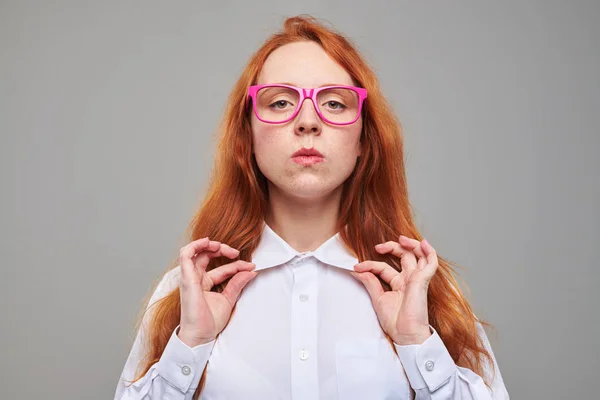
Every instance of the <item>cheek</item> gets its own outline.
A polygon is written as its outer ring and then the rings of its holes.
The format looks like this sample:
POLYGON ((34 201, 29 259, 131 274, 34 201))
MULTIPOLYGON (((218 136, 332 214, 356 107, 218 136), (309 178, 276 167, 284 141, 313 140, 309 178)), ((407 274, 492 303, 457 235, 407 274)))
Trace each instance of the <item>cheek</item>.
POLYGON ((336 155, 336 160, 341 163, 354 165, 357 161, 357 157, 360 156, 360 145, 361 129, 355 129, 343 132, 339 132, 334 145, 333 148, 338 149, 335 153, 336 155))
POLYGON ((253 149, 258 162, 265 160, 277 159, 281 154, 285 154, 285 146, 284 135, 279 126, 261 126, 260 122, 253 127, 253 149))

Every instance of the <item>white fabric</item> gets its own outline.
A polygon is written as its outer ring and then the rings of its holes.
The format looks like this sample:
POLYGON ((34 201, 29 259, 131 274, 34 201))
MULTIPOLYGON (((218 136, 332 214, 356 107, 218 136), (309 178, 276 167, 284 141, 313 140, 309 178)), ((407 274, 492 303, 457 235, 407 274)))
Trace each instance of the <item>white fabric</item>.
MULTIPOLYGON (((456 366, 436 331, 431 327, 432 336, 420 345, 400 346, 395 344, 397 356, 381 329, 366 289, 349 272, 358 261, 343 245, 338 233, 312 252, 299 253, 290 246, 265 223, 261 240, 251 259, 260 272, 244 289, 231 319, 217 339, 207 344, 190 348, 179 339, 174 330, 160 360, 136 384, 126 387, 124 380, 133 378, 141 356, 141 342, 146 325, 141 326, 117 386, 115 399, 191 399, 206 366, 207 376, 201 400, 250 399, 265 400, 274 399, 411 399, 410 386, 416 391, 416 399, 509 399, 508 395, 495 359, 496 374, 493 384, 493 393, 489 392, 482 379, 470 370, 456 366)), ((179 287, 181 271, 179 266, 164 276, 149 304, 179 287)), ((481 325, 477 323, 479 333, 491 353, 491 347, 481 325)))

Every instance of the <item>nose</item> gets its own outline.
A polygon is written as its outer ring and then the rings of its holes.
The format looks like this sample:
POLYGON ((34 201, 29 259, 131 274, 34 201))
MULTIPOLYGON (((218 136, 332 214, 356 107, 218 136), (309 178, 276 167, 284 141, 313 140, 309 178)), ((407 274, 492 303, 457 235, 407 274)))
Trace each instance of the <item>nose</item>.
POLYGON ((295 133, 307 133, 307 132, 319 134, 321 132, 322 122, 315 108, 315 106, 310 98, 306 98, 301 106, 301 108, 296 118, 295 129, 295 133))

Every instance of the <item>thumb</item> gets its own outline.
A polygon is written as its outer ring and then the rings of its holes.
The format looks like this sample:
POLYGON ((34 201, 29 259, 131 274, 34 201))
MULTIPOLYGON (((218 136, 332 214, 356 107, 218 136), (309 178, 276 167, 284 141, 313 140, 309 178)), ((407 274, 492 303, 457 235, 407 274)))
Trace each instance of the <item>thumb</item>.
POLYGON ((384 294, 384 290, 379 280, 373 273, 369 272, 360 272, 362 273, 355 272, 351 272, 352 275, 361 282, 362 282, 370 296, 373 301, 376 301, 380 295, 384 294))
POLYGON ((236 303, 243 289, 249 281, 253 279, 258 273, 258 271, 240 271, 232 277, 223 291, 222 295, 226 297, 232 305, 236 303))

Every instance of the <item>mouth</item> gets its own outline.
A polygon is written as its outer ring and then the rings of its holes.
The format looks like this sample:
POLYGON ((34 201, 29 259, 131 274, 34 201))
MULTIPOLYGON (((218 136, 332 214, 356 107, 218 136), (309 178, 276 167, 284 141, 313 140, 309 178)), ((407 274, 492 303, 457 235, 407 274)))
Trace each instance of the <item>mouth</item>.
POLYGON ((301 156, 296 156, 292 157, 292 161, 295 163, 302 165, 307 166, 313 165, 324 161, 324 157, 318 156, 307 156, 299 155, 301 156))
POLYGON ((307 166, 316 164, 324 161, 324 156, 317 149, 313 148, 308 149, 303 147, 292 155, 292 161, 298 164, 307 166))
POLYGON ((313 147, 314 148, 308 148, 302 147, 302 148, 295 152, 292 156, 292 157, 301 156, 316 156, 324 158, 323 154, 321 154, 318 150, 313 147))

